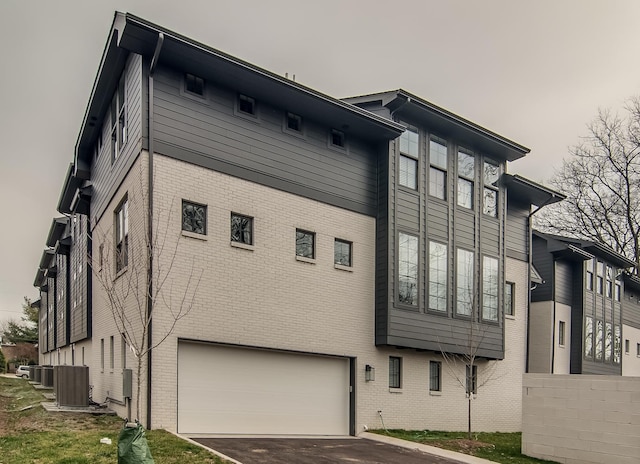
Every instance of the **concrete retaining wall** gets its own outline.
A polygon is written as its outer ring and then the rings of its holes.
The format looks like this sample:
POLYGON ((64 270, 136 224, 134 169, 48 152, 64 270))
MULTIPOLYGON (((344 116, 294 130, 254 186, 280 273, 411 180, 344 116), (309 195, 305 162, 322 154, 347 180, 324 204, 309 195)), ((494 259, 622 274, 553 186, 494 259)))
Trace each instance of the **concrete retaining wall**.
POLYGON ((523 415, 522 454, 567 464, 640 464, 640 377, 572 375, 525 374, 523 380, 523 415))

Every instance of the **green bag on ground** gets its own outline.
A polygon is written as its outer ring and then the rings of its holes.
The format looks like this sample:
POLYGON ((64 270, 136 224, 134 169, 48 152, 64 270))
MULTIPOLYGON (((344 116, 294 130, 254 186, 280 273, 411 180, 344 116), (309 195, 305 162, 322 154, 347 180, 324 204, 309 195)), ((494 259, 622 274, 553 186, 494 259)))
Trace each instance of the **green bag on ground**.
POLYGON ((123 427, 119 435, 118 442, 118 464, 155 464, 149 448, 145 435, 145 430, 141 424, 128 422, 123 427))

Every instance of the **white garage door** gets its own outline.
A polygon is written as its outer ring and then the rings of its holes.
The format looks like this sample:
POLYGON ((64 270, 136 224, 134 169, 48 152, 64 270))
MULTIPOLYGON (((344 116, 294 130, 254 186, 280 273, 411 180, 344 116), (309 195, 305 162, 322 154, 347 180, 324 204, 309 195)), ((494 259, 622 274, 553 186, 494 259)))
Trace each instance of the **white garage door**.
POLYGON ((349 359, 190 343, 180 343, 178 355, 178 432, 188 434, 297 434, 320 435, 349 435, 349 359))

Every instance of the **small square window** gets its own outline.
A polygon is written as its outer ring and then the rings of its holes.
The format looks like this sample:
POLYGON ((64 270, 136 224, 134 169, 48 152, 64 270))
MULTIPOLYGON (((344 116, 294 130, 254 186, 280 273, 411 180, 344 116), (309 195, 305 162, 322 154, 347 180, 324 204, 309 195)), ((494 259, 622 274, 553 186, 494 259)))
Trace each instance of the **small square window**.
POLYGON ((196 95, 200 96, 204 96, 204 92, 205 82, 203 78, 194 75, 186 72, 185 77, 185 90, 196 95))
POLYGON ((331 145, 342 148, 346 147, 345 146, 345 135, 343 132, 333 129, 332 128, 330 135, 330 139, 331 145))
POLYGON ((288 112, 287 115, 287 129, 292 131, 301 132, 302 130, 302 120, 301 116, 288 112))
POLYGON ((352 259, 352 243, 350 242, 338 239, 335 239, 334 248, 334 263, 339 265, 351 267, 352 259))
POLYGON ((389 388, 401 388, 401 358, 399 357, 389 356, 389 388))
POLYGON ((296 229, 296 256, 302 257, 304 258, 315 259, 315 233, 299 229, 296 229))
POLYGON ((182 230, 188 232, 204 235, 206 235, 206 229, 207 207, 206 205, 199 204, 183 200, 182 203, 182 230))
POLYGON ((438 361, 430 361, 430 385, 429 387, 430 391, 441 391, 441 367, 442 363, 438 361))
POLYGON ((238 109, 240 112, 252 115, 255 115, 255 100, 252 98, 242 94, 238 95, 238 109))
POLYGON ((235 213, 231 213, 231 241, 241 243, 248 245, 253 245, 253 218, 235 213))

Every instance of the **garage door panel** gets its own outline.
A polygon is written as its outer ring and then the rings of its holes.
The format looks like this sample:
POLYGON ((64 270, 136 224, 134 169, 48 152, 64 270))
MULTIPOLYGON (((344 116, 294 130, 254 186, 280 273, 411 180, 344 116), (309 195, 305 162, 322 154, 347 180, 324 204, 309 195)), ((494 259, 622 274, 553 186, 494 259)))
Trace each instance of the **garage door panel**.
POLYGON ((189 343, 180 343, 179 348, 178 426, 180 433, 290 434, 348 435, 349 407, 349 364, 348 359, 189 343))

